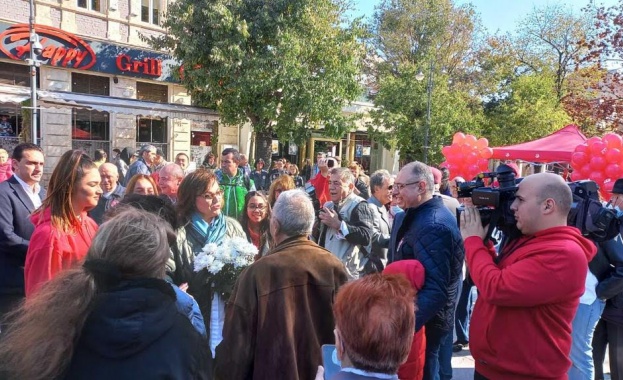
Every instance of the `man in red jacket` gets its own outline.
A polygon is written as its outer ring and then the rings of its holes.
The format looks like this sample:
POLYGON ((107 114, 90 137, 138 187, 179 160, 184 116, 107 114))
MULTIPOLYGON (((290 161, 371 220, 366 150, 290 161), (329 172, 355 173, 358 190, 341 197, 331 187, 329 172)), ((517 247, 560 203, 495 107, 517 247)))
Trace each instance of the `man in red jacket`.
POLYGON ((522 236, 508 243, 497 256, 492 244, 483 244, 485 233, 477 209, 469 208, 461 215, 461 230, 464 240, 467 264, 472 278, 480 293, 472 317, 470 329, 470 349, 475 361, 475 379, 567 379, 567 372, 571 364, 569 357, 571 345, 571 324, 584 288, 587 264, 597 251, 595 245, 583 237, 576 228, 567 226, 567 217, 572 201, 571 190, 560 176, 545 173, 527 176, 520 184, 511 208, 515 215, 517 228, 522 232, 522 236))

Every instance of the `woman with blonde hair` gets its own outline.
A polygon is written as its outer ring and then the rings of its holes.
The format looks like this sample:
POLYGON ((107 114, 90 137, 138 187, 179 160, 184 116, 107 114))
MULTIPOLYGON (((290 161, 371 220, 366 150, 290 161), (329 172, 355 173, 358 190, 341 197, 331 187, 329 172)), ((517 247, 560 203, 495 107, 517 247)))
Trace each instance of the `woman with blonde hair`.
POLYGON ((44 282, 48 281, 60 271, 71 267, 85 256, 97 229, 97 223, 87 215, 88 211, 96 207, 102 193, 100 186, 101 178, 97 167, 88 155, 80 150, 72 150, 64 153, 52 173, 47 190, 47 196, 42 202, 41 207, 34 212, 31 218, 35 229, 31 237, 25 261, 25 289, 26 297, 32 296, 44 282))
POLYGON ((159 195, 158 187, 153 177, 149 175, 143 174, 136 174, 129 180, 127 185, 125 193, 127 195, 131 194, 150 195, 159 195))
POLYGON ((192 326, 187 317, 177 310, 175 292, 164 279, 166 262, 169 257, 168 239, 174 232, 159 217, 145 211, 128 208, 103 224, 95 237, 82 266, 66 270, 47 283, 11 316, 11 324, 0 345, 0 367, 12 379, 128 379, 132 378, 209 379, 211 361, 206 342, 192 326))
POLYGON ((268 200, 271 207, 272 208, 280 194, 285 191, 290 190, 295 188, 295 184, 293 178, 289 175, 285 174, 278 177, 271 183, 268 193, 268 200))

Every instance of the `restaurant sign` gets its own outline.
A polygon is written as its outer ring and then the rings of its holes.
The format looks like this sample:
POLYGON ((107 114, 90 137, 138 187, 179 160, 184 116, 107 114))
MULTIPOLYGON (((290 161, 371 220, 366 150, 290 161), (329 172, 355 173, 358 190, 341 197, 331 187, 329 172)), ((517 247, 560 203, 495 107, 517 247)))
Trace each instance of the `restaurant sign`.
MULTIPOLYGON (((148 78, 154 80, 171 82, 173 79, 171 74, 176 62, 168 55, 151 51, 137 49, 101 42, 86 40, 57 28, 43 25, 35 25, 35 29, 42 47, 42 51, 38 58, 44 65, 73 69, 94 71, 113 74, 148 78)), ((24 61, 30 57, 30 47, 29 28, 28 24, 0 24, 0 57, 24 61)))

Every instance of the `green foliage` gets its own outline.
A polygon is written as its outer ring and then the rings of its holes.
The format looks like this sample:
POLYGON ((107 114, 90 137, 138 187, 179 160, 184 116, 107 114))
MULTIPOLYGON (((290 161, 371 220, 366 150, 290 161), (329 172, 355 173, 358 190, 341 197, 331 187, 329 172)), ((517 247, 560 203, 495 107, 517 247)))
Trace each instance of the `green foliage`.
POLYGON ((557 100, 555 89, 555 76, 544 73, 533 73, 520 76, 509 85, 509 96, 487 111, 487 123, 483 130, 484 134, 489 140, 491 146, 507 145, 529 141, 545 136, 563 127, 572 121, 557 100))
POLYGON ((353 125, 351 120, 342 115, 342 107, 362 94, 363 90, 358 82, 364 50, 360 43, 363 30, 356 21, 345 27, 343 16, 346 6, 338 0, 179 0, 170 4, 164 25, 168 34, 163 37, 148 39, 153 47, 168 49, 183 65, 182 82, 198 104, 218 109, 225 124, 238 124, 250 121, 259 136, 269 136, 274 130, 282 138, 292 137, 298 144, 309 136, 314 128, 324 127, 326 135, 338 137, 353 125))

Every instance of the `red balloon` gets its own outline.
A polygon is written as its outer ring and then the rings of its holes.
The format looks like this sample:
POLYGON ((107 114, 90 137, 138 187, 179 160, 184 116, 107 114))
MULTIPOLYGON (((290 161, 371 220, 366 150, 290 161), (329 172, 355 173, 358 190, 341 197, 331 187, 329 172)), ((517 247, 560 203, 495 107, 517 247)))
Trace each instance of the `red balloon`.
POLYGON ((488 159, 492 157, 493 153, 493 149, 489 147, 486 147, 482 149, 481 148, 480 153, 481 157, 488 159))
POLYGON ((466 135, 465 141, 464 143, 471 146, 476 146, 477 140, 477 139, 475 136, 471 135, 466 135))
POLYGON ((580 169, 581 174, 583 178, 583 179, 587 179, 591 173, 592 171, 590 164, 584 164, 580 169))
POLYGON ((606 151, 605 156, 607 162, 612 163, 620 163, 621 161, 621 151, 617 148, 611 148, 606 151))
POLYGON ((589 138, 586 142, 586 144, 590 147, 596 142, 600 142, 602 141, 600 137, 595 137, 597 136, 589 138))
POLYGON ((592 172, 599 172, 603 171, 607 163, 604 157, 599 156, 595 156, 590 159, 590 165, 589 163, 592 172))
POLYGON ((590 152, 594 155, 603 155, 607 148, 606 144, 604 142, 600 141, 595 141, 590 147, 590 152))
POLYGON ((586 153, 582 152, 576 152, 572 154, 571 162, 574 168, 578 168, 589 162, 589 157, 586 153))
POLYGON ((469 177, 472 178, 476 176, 476 175, 480 173, 480 170, 477 165, 470 165, 468 168, 469 177))
POLYGON ((622 147, 623 139, 621 136, 615 133, 609 133, 605 135, 604 135, 602 139, 602 141, 606 144, 608 148, 614 148, 619 149, 622 147))
POLYGON ((473 148, 469 145, 465 144, 461 146, 461 154, 465 156, 469 155, 473 150, 473 148))
POLYGON ((478 166, 481 171, 487 171, 489 163, 487 159, 481 158, 478 162, 478 166))
POLYGON ((453 141, 452 139, 453 144, 460 144, 464 143, 466 136, 465 134, 461 132, 458 132, 453 135, 453 141))
POLYGON ((477 140, 476 146, 481 150, 488 147, 489 142, 487 141, 489 140, 483 137, 477 140))
POLYGON ((600 171, 594 171, 596 172, 592 172, 589 176, 589 179, 595 182, 601 187, 603 183, 606 178, 602 172, 600 171))
POLYGON ((578 181, 586 178, 577 170, 575 170, 571 173, 571 177, 572 181, 578 181))
POLYGON ((604 175, 605 174, 607 178, 613 179, 617 180, 616 179, 620 178, 621 174, 621 167, 617 164, 610 164, 608 165, 607 165, 604 171, 604 175))
POLYGON ((477 153, 475 152, 471 152, 465 157, 465 161, 469 164, 474 164, 478 161, 479 157, 477 153))
POLYGON ((585 143, 580 145, 579 145, 575 148, 574 152, 585 152, 585 153, 589 152, 589 148, 587 144, 585 143))

